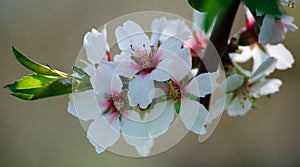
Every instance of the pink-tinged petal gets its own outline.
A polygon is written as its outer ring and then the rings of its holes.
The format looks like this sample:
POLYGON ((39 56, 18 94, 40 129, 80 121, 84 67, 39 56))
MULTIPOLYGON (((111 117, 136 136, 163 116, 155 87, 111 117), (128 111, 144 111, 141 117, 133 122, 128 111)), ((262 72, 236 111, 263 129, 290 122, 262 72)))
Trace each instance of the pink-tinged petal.
POLYGON ((243 63, 248 61, 252 56, 253 55, 252 50, 250 47, 251 46, 239 46, 239 49, 243 51, 240 53, 230 53, 229 55, 232 61, 237 62, 243 63))
POLYGON ((95 93, 93 90, 87 90, 87 91, 76 93, 74 93, 70 94, 70 98, 68 104, 68 112, 82 120, 86 121, 96 119, 101 113, 101 112, 98 107, 96 98, 95 93))
POLYGON ((116 73, 121 76, 123 76, 129 78, 133 77, 135 74, 142 70, 142 68, 133 61, 132 60, 130 57, 131 56, 125 56, 125 54, 123 51, 120 56, 117 58, 119 63, 117 67, 116 68, 116 73))
POLYGON ((144 32, 142 28, 136 23, 132 21, 129 20, 124 23, 123 26, 120 26, 116 28, 115 33, 117 40, 119 48, 123 51, 127 50, 131 48, 131 44, 134 48, 136 47, 141 48, 145 45, 147 47, 149 47, 151 44, 148 37, 144 32))
POLYGON ((258 67, 256 71, 255 70, 249 80, 250 83, 253 83, 258 80, 262 78, 263 77, 267 76, 274 71, 276 66, 277 61, 278 60, 273 57, 270 57, 268 58, 258 67))
POLYGON ((254 47, 252 51, 253 62, 253 66, 252 71, 256 71, 263 62, 269 57, 268 53, 267 53, 261 49, 258 45, 254 45, 254 47))
POLYGON ((243 98, 245 97, 236 97, 236 99, 235 97, 229 106, 227 110, 228 115, 231 116, 243 116, 251 109, 252 105, 252 104, 248 98, 246 99, 243 98))
POLYGON ((131 106, 135 106, 139 105, 141 108, 145 109, 150 104, 152 100, 150 96, 151 91, 153 91, 154 87, 154 82, 151 78, 149 74, 145 75, 141 74, 129 82, 129 86, 128 96, 129 102, 131 106))
POLYGON ((203 105, 196 101, 194 101, 186 99, 182 99, 181 102, 180 112, 179 114, 181 118, 181 119, 188 130, 190 130, 197 134, 200 134, 205 123, 205 121, 208 115, 208 112, 203 105))
POLYGON ((260 81, 256 84, 254 86, 250 88, 250 92, 251 92, 253 96, 258 97, 270 94, 273 94, 279 91, 279 87, 282 85, 282 81, 278 79, 265 79, 260 81))
POLYGON ((95 86, 94 88, 96 93, 99 94, 111 94, 114 92, 120 92, 122 89, 122 83, 118 75, 117 75, 115 70, 119 63, 113 62, 102 61, 98 68, 95 79, 95 86))
POLYGON ((238 88, 243 85, 244 81, 244 77, 240 75, 236 74, 232 74, 234 75, 230 75, 226 80, 226 92, 230 92, 237 89, 238 88))
POLYGON ((255 24, 256 21, 253 15, 249 9, 249 7, 248 9, 245 5, 244 7, 246 16, 246 24, 247 28, 252 28, 255 24))
POLYGON ((97 152, 99 153, 103 152, 106 148, 111 146, 116 143, 119 139, 120 135, 120 122, 117 118, 113 118, 112 115, 104 115, 106 116, 101 116, 91 123, 88 129, 87 136, 90 141, 95 147, 97 152))
POLYGON ((286 30, 285 31, 289 30, 293 32, 297 30, 298 28, 295 24, 291 23, 295 20, 294 19, 292 16, 284 15, 283 17, 282 15, 281 21, 283 25, 286 30))
POLYGON ((163 31, 167 25, 168 23, 168 19, 167 21, 166 17, 160 17, 162 18, 157 19, 159 18, 154 19, 151 24, 151 28, 152 34, 151 39, 151 43, 153 46, 157 46, 158 44, 159 39, 163 31))
POLYGON ((273 34, 273 29, 275 22, 275 17, 271 15, 266 14, 263 21, 261 28, 259 33, 258 42, 262 44, 267 44, 271 38, 273 34))
POLYGON ((106 30, 104 29, 101 33, 96 30, 97 29, 92 29, 92 31, 87 33, 84 37, 84 40, 83 45, 85 49, 87 54, 87 58, 93 65, 98 63, 106 56, 107 46, 106 37, 105 39, 106 33, 105 35, 106 30))
POLYGON ((293 56, 289 50, 285 48, 283 44, 279 44, 275 45, 266 45, 267 52, 268 52, 270 56, 274 57, 278 60, 276 65, 276 69, 283 70, 287 69, 292 67, 292 63, 293 64, 295 60, 294 60, 293 56))
POLYGON ((276 44, 283 41, 285 37, 285 33, 287 32, 285 32, 283 24, 282 25, 281 21, 275 21, 273 31, 273 33, 269 41, 270 44, 276 44))
POLYGON ((194 95, 198 97, 203 97, 214 92, 218 86, 218 84, 215 80, 219 77, 219 73, 217 72, 213 72, 215 73, 207 73, 201 74, 192 79, 189 83, 184 89, 184 92, 193 94, 194 95))

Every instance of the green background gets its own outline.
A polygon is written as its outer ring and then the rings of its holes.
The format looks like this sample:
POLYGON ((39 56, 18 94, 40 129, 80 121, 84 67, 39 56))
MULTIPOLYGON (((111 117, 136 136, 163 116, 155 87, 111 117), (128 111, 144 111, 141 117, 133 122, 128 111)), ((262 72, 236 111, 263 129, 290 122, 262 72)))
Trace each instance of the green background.
MULTIPOLYGON (((110 166, 135 167, 139 166, 150 167, 210 166, 251 166, 292 167, 300 166, 300 111, 299 107, 300 91, 299 87, 300 79, 300 62, 299 58, 300 48, 300 32, 289 33, 284 43, 295 56, 296 62, 292 70, 280 71, 273 75, 283 80, 284 84, 279 92, 270 99, 259 100, 263 107, 252 111, 244 117, 231 118, 224 114, 217 128, 210 138, 204 143, 198 143, 196 135, 190 133, 178 144, 170 150, 161 154, 148 158, 127 158, 107 152, 100 155, 96 154, 93 147, 86 138, 86 134, 76 118, 67 113, 68 96, 64 96, 32 102, 23 101, 10 96, 8 91, 0 88, 0 166, 7 167, 55 167, 110 166)), ((191 19, 192 11, 185 0, 153 0, 149 1, 133 0, 119 1, 115 0, 103 1, 95 0, 91 1, 75 0, 0 0, 0 87, 30 73, 15 61, 10 48, 14 46, 38 62, 47 63, 58 69, 71 73, 71 68, 82 45, 83 35, 93 27, 99 27, 114 18, 126 14, 137 11, 154 10, 169 12, 191 19)), ((244 23, 242 10, 240 10, 235 24, 234 31, 238 30, 244 23)), ((284 8, 287 12, 295 17, 300 16, 299 8, 293 9, 284 8)), ((295 23, 300 26, 299 18, 295 18, 295 23)))

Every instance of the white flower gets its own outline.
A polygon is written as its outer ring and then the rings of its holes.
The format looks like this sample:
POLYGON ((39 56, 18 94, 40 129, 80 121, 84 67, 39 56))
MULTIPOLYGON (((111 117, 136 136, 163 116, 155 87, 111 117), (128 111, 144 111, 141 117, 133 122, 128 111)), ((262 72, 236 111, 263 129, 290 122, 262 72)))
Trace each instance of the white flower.
POLYGON ((255 43, 256 44, 254 44, 250 46, 239 46, 239 49, 243 51, 240 53, 231 53, 229 54, 233 62, 240 62, 242 63, 247 61, 252 57, 254 61, 253 66, 253 70, 255 71, 267 58, 272 57, 276 58, 277 60, 276 69, 280 70, 284 70, 292 67, 293 62, 294 64, 294 59, 292 55, 289 50, 286 49, 283 44, 271 45, 269 44, 265 46, 264 45, 260 45, 255 43))
MULTIPOLYGON (((88 62, 86 62, 87 66, 83 69, 90 77, 90 81, 94 88, 94 82, 97 68, 102 60, 108 60, 110 56, 106 54, 109 52, 108 46, 106 40, 106 26, 100 33, 96 29, 92 29, 92 31, 87 33, 84 37, 83 45, 86 51, 88 62)), ((97 106, 93 105, 95 102, 95 94, 93 90, 88 90, 83 92, 75 93, 70 94, 70 99, 68 105, 68 112, 82 120, 86 121, 91 119, 100 113, 97 111, 97 106)), ((74 76, 79 76, 75 72, 74 76)))
POLYGON ((132 21, 128 21, 124 23, 122 27, 118 27, 115 32, 119 47, 122 51, 121 55, 115 56, 115 61, 120 61, 120 68, 121 70, 117 70, 120 75, 130 78, 134 77, 129 83, 129 89, 128 96, 129 102, 131 106, 139 106, 144 109, 151 103, 152 99, 149 95, 154 88, 154 81, 164 81, 169 80, 170 76, 169 72, 173 70, 174 68, 172 64, 170 64, 171 59, 182 53, 182 41, 187 39, 189 34, 185 32, 177 36, 171 37, 169 38, 159 46, 156 46, 158 39, 159 39, 158 34, 163 28, 164 19, 160 18, 162 19, 152 23, 152 27, 155 31, 154 36, 151 41, 139 25, 132 21))
MULTIPOLYGON (((268 44, 268 43, 272 44, 276 44, 284 40, 285 39, 285 35, 287 31, 288 30, 292 31, 296 31, 298 28, 295 24, 291 23, 294 21, 294 18, 290 16, 286 15, 284 15, 277 17, 272 15, 266 14, 263 21, 258 38, 258 42, 264 44, 268 44)), ((260 15, 263 13, 259 13, 260 15)))
POLYGON ((274 71, 276 64, 276 59, 272 57, 268 57, 254 72, 251 73, 242 69, 238 67, 241 74, 243 75, 237 74, 233 74, 229 76, 226 80, 226 89, 222 88, 227 91, 226 102, 227 106, 225 107, 229 116, 241 116, 245 115, 248 111, 254 107, 254 100, 262 96, 270 95, 276 93, 279 89, 282 83, 279 79, 266 79, 265 77, 274 71))

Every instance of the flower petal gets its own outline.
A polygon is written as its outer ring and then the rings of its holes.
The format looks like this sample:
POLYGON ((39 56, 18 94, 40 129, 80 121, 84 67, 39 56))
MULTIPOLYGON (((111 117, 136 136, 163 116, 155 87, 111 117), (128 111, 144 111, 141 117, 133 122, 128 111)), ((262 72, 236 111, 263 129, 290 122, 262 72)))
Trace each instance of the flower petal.
POLYGON ((239 49, 243 51, 240 53, 229 53, 229 55, 232 61, 237 62, 243 63, 248 61, 252 56, 252 48, 251 50, 250 46, 239 46, 239 49))
POLYGON ((102 61, 97 70, 95 80, 95 92, 98 94, 112 94, 112 92, 120 92, 122 89, 122 83, 118 75, 117 75, 115 70, 118 65, 118 63, 114 62, 102 61))
POLYGON ((217 99, 214 104, 210 107, 208 114, 208 116, 206 120, 206 124, 211 124, 213 120, 220 116, 221 114, 222 116, 222 114, 225 109, 225 100, 226 102, 225 95, 224 97, 217 99))
POLYGON ((92 31, 87 33, 86 34, 84 37, 83 45, 85 49, 87 54, 87 58, 93 65, 100 62, 104 57, 106 54, 106 49, 107 45, 106 38, 106 32, 105 27, 104 29, 101 33, 96 30, 97 29, 92 29, 92 31))
POLYGON ((184 31, 184 32, 178 35, 173 36, 169 37, 166 41, 165 40, 159 48, 158 47, 158 52, 162 51, 166 51, 170 52, 174 54, 179 53, 181 50, 182 45, 185 40, 189 39, 189 37, 190 33, 186 31, 184 31))
POLYGON ((270 56, 274 57, 278 60, 276 65, 276 69, 283 70, 288 69, 286 68, 291 68, 295 60, 294 60, 293 56, 289 50, 285 48, 283 44, 278 44, 276 45, 266 45, 267 52, 268 52, 270 56))
POLYGON ((234 75, 230 75, 226 80, 226 92, 230 92, 240 87, 244 82, 244 77, 240 75, 236 74, 232 74, 234 75))
POLYGON ((145 45, 147 49, 151 44, 148 37, 144 32, 142 28, 136 23, 132 21, 129 20, 124 23, 123 26, 120 26, 116 28, 115 33, 117 40, 118 45, 121 50, 124 51, 131 49, 131 45, 134 47, 141 48, 145 45))
POLYGON ((275 17, 271 15, 267 14, 266 14, 263 21, 261 28, 259 33, 258 42, 262 44, 267 44, 271 38, 273 34, 273 29, 275 22, 275 17))
POLYGON ((218 84, 215 80, 219 77, 219 73, 218 72, 214 72, 212 73, 207 73, 201 74, 192 79, 189 83, 184 89, 184 92, 187 92, 192 94, 198 97, 203 97, 208 94, 210 94, 214 92, 218 86, 218 84))
POLYGON ((106 116, 101 116, 93 122, 91 124, 88 129, 87 136, 91 143, 96 147, 96 151, 99 153, 103 152, 106 148, 111 146, 119 140, 120 134, 120 122, 117 118, 113 118, 113 116, 111 115, 104 115, 106 116))
POLYGON ((250 92, 254 95, 253 96, 257 97, 266 95, 273 94, 279 91, 279 87, 282 85, 282 81, 278 79, 265 79, 260 81, 251 88, 250 92))
POLYGON ((68 112, 82 120, 86 121, 96 119, 101 113, 101 111, 99 109, 97 104, 98 104, 95 96, 95 92, 92 90, 87 90, 87 91, 76 93, 74 93, 70 94, 70 98, 68 104, 68 112))
POLYGON ((274 57, 270 57, 268 58, 259 66, 257 70, 253 72, 252 76, 250 77, 249 82, 252 83, 257 80, 263 77, 267 76, 275 70, 276 62, 277 64, 277 59, 274 58, 274 57))
POLYGON ((166 132, 173 121, 174 119, 174 112, 175 112, 173 103, 172 103, 166 102, 168 103, 160 103, 156 104, 150 112, 158 112, 161 114, 155 119, 147 122, 148 132, 150 137, 155 138, 161 135, 166 132))
POLYGON ((129 102, 131 106, 135 106, 139 105, 141 108, 145 109, 150 104, 152 100, 150 96, 150 92, 154 89, 154 82, 151 78, 149 74, 145 75, 141 74, 129 82, 129 87, 128 96, 129 102))
POLYGON ((243 116, 251 109, 252 105, 252 104, 248 98, 246 99, 243 98, 245 97, 238 97, 234 98, 234 99, 229 106, 227 110, 228 115, 231 116, 243 116))
POLYGON ((180 112, 179 114, 183 122, 187 129, 192 131, 197 134, 201 134, 200 133, 202 130, 205 123, 205 121, 208 115, 208 112, 203 105, 196 101, 194 101, 186 99, 182 99, 181 101, 181 105, 180 112))
POLYGON ((167 25, 168 23, 168 19, 167 21, 166 17, 160 17, 162 18, 157 19, 159 18, 154 19, 151 24, 151 28, 152 34, 151 39, 151 43, 153 46, 157 46, 158 44, 159 39, 163 31, 167 25))
POLYGON ((253 66, 252 71, 256 71, 261 64, 269 57, 268 53, 267 53, 263 50, 257 45, 254 45, 253 51, 252 52, 253 62, 253 66))

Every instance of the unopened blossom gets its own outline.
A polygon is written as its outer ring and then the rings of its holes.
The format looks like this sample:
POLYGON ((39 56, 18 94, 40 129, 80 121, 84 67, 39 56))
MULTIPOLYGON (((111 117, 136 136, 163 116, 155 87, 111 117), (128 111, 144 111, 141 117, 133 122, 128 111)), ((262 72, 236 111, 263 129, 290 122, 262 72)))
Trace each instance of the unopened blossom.
MULTIPOLYGON (((152 38, 153 41, 150 41, 149 37, 147 36, 139 25, 132 21, 127 21, 122 26, 117 28, 115 32, 119 47, 122 51, 120 55, 115 56, 115 61, 120 61, 120 69, 122 69, 117 71, 121 75, 129 78, 133 78, 129 83, 129 89, 128 96, 129 102, 131 106, 135 106, 139 105, 143 109, 147 108, 147 106, 151 103, 152 99, 149 95, 154 88, 154 81, 158 81, 160 82, 168 80, 171 76, 170 76, 169 72, 175 69, 171 63, 163 63, 172 61, 172 57, 176 57, 181 51, 182 41, 187 39, 189 34, 185 32, 177 36, 170 37, 164 42, 158 46, 158 41, 159 37, 155 32, 155 38, 152 38)), ((156 32, 164 28, 160 27, 163 25, 165 20, 162 17, 161 19, 153 23, 151 27, 157 29, 156 32)))

